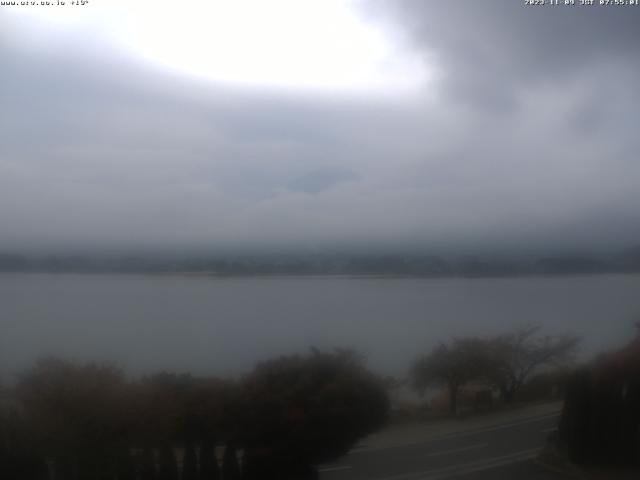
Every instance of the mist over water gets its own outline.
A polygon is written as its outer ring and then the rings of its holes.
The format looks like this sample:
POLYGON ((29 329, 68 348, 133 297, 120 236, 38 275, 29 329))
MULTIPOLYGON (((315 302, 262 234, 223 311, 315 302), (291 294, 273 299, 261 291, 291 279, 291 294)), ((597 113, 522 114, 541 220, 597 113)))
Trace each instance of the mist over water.
POLYGON ((3 328, 0 337, 0 372, 5 380, 28 367, 36 358, 49 354, 76 359, 114 362, 135 374, 161 370, 235 376, 250 370, 257 360, 288 353, 305 353, 310 348, 354 347, 367 356, 369 367, 381 373, 403 376, 411 362, 436 344, 453 336, 492 335, 530 324, 542 325, 544 334, 574 333, 583 336, 581 354, 584 358, 625 343, 634 333, 633 323, 640 317, 640 275, 613 275, 475 279, 457 278, 440 279, 352 277, 253 277, 231 278, 147 275, 0 274, 0 300, 3 328))

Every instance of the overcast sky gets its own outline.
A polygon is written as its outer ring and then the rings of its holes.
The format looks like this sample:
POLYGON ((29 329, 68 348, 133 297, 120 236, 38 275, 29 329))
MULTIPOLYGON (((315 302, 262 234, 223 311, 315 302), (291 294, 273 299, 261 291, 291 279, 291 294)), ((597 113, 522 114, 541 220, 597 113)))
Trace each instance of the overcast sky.
POLYGON ((521 249, 550 248, 621 248, 640 243, 640 141, 638 117, 640 110, 640 7, 531 7, 520 1, 439 1, 405 0, 232 2, 157 2, 153 10, 147 0, 123 2, 95 0, 82 7, 0 7, 0 250, 121 249, 220 249, 239 247, 280 247, 314 251, 337 247, 441 249, 445 246, 521 249))

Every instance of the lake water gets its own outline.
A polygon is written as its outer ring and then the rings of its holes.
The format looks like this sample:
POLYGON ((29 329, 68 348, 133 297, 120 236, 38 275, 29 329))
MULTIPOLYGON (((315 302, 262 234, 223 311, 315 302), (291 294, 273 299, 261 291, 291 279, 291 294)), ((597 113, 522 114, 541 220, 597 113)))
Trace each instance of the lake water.
POLYGON ((309 347, 354 347, 367 355, 370 366, 379 372, 402 375, 416 356, 452 336, 495 334, 528 324, 540 324, 548 334, 571 332, 584 336, 583 356, 625 343, 634 333, 633 321, 640 320, 640 275, 615 275, 486 279, 463 279, 308 277, 221 278, 177 276, 44 274, 0 274, 0 372, 10 375, 27 367, 38 355, 53 354, 79 359, 111 360, 135 373, 165 369, 227 375, 245 372, 258 360, 283 353, 307 352, 309 347))

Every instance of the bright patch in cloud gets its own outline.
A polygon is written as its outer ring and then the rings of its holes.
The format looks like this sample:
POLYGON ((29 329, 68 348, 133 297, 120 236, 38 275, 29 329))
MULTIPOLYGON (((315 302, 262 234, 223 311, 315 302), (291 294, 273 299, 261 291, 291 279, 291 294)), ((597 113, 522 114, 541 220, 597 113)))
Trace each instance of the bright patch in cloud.
POLYGON ((131 26, 124 38, 130 47, 149 59, 186 73, 228 83, 274 87, 370 89, 401 88, 413 87, 424 78, 422 67, 416 59, 395 49, 381 31, 366 24, 350 9, 350 2, 342 0, 196 0, 191 2, 136 2, 134 6, 126 5, 131 26))
POLYGON ((21 11, 44 17, 57 27, 66 28, 90 21, 100 25, 104 32, 122 46, 149 61, 180 73, 228 84, 289 89, 325 89, 383 93, 397 93, 422 87, 429 76, 423 60, 395 43, 381 28, 367 23, 355 10, 358 0, 119 0, 92 3, 84 7, 16 8, 21 11))

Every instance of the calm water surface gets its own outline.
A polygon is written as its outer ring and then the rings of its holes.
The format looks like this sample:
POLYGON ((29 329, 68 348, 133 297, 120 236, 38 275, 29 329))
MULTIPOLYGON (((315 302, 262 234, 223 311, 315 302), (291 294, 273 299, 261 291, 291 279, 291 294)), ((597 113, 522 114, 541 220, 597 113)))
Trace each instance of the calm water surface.
POLYGON ((236 374, 247 371, 255 361, 279 354, 307 351, 309 347, 353 346, 367 355, 370 367, 385 373, 402 374, 415 357, 438 342, 457 335, 493 334, 530 323, 542 325, 548 333, 574 332, 584 336, 583 352, 585 356, 625 342, 634 334, 633 322, 640 319, 640 275, 614 275, 503 279, 445 279, 309 277, 222 278, 169 276, 42 274, 0 274, 0 372, 9 376, 29 365, 38 355, 53 354, 80 359, 112 360, 136 373, 160 369, 185 370, 197 373, 236 374))

